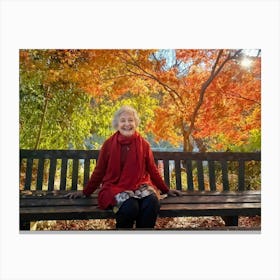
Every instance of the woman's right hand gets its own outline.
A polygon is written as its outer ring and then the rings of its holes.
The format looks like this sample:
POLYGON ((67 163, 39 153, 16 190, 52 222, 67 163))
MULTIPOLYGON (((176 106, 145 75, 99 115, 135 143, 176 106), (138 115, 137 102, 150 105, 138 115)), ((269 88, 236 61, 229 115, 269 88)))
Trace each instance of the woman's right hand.
POLYGON ((63 196, 66 197, 67 197, 71 199, 74 198, 74 199, 77 198, 81 197, 85 197, 84 193, 82 192, 84 191, 75 191, 77 192, 72 192, 65 195, 63 196))

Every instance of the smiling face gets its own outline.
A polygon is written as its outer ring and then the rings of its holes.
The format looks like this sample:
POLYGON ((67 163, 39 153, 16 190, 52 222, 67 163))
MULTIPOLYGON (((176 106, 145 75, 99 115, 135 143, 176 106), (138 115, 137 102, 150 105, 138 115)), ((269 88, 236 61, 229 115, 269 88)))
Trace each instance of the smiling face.
POLYGON ((122 135, 127 137, 131 136, 135 133, 136 125, 134 115, 130 112, 123 112, 120 116, 118 122, 118 128, 117 128, 122 135))

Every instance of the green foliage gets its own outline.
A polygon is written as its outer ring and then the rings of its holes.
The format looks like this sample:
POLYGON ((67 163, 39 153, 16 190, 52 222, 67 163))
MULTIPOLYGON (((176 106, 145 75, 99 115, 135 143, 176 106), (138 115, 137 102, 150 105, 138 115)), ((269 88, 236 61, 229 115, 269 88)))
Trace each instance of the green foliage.
POLYGON ((249 135, 248 140, 245 144, 238 146, 231 145, 231 147, 230 147, 232 151, 249 152, 257 151, 261 151, 261 130, 259 129, 253 129, 248 132, 249 135))
POLYGON ((146 136, 146 124, 153 118, 154 114, 154 110, 158 104, 158 100, 157 99, 144 94, 134 94, 128 93, 114 100, 111 99, 109 93, 108 95, 104 94, 104 98, 98 101, 98 103, 93 100, 91 101, 93 114, 91 121, 91 133, 96 135, 91 141, 94 147, 98 147, 98 143, 101 144, 107 138, 114 133, 114 129, 112 127, 112 121, 114 114, 121 106, 125 105, 129 105, 135 108, 139 115, 141 121, 138 129, 140 133, 144 136, 146 136))
MULTIPOLYGON (((69 65, 65 63, 65 52, 58 52, 56 56, 54 51, 38 50, 20 51, 21 58, 20 65, 20 148, 31 149, 37 148, 42 149, 55 149, 84 148, 84 139, 89 136, 92 113, 89 102, 89 96, 82 91, 68 74, 69 65), (64 76, 60 77, 62 68, 65 71, 64 76)), ((72 63, 69 59, 68 64, 72 63)))
POLYGON ((207 151, 222 151, 243 152, 250 152, 261 151, 261 130, 259 129, 253 129, 249 131, 248 130, 246 138, 244 137, 238 141, 234 142, 233 142, 231 138, 224 134, 220 134, 214 137, 208 138, 209 139, 204 139, 207 146, 207 151))
POLYGON ((261 162, 257 162, 251 161, 252 162, 247 162, 245 166, 245 186, 248 188, 246 189, 255 190, 260 190, 261 188, 261 162))
MULTIPOLYGON (((70 144, 72 148, 84 148, 84 139, 89 136, 89 131, 91 123, 92 112, 89 105, 89 97, 85 94, 80 92, 76 92, 70 88, 63 90, 58 89, 52 92, 48 100, 47 109, 44 123, 43 124, 39 147, 41 149, 68 149, 70 144)), ((33 88, 25 84, 20 91, 20 148, 30 149, 34 149, 38 135, 43 114, 43 110, 46 99, 45 94, 42 90, 34 91, 33 88)), ((35 87, 40 87, 33 82, 35 87)))

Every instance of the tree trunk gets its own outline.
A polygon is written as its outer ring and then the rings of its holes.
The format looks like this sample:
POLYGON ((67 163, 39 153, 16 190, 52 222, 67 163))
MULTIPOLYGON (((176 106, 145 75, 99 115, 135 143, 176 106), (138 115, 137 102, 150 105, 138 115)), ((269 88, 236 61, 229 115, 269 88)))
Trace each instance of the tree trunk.
POLYGON ((50 89, 48 86, 47 94, 45 96, 45 100, 44 105, 43 112, 40 124, 39 130, 36 141, 35 146, 35 148, 33 149, 37 150, 39 148, 40 142, 42 131, 42 130, 44 123, 47 110, 48 103, 49 99, 49 89, 50 89))
POLYGON ((190 136, 188 132, 184 132, 183 135, 183 151, 186 152, 192 152, 193 150, 193 146, 190 136))
POLYGON ((182 126, 183 141, 183 151, 188 152, 192 152, 193 150, 193 144, 191 140, 190 130, 189 127, 184 120, 181 120, 182 126))

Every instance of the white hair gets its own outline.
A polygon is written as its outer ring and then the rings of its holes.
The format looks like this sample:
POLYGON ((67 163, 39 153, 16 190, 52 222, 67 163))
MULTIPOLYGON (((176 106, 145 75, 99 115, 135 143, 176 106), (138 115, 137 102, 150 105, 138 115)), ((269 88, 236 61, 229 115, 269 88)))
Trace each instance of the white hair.
POLYGON ((133 115, 135 122, 137 128, 140 122, 140 119, 137 112, 133 107, 126 105, 124 106, 122 106, 119 110, 115 112, 112 122, 112 124, 113 128, 117 130, 118 128, 118 124, 121 113, 122 115, 125 112, 131 113, 133 115))

